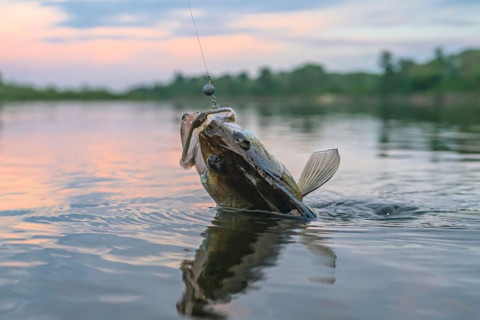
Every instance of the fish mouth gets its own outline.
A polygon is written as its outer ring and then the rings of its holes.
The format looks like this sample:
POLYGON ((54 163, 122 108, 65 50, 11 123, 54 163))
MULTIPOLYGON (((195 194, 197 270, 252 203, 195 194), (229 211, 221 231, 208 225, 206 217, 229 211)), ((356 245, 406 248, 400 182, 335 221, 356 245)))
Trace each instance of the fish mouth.
POLYGON ((186 113, 182 115, 181 125, 180 130, 181 139, 182 147, 184 147, 185 146, 187 137, 193 122, 199 115, 199 112, 194 112, 192 113, 186 113))
POLYGON ((182 146, 182 156, 180 160, 180 164, 184 169, 188 169, 196 164, 196 157, 198 146, 198 130, 195 128, 193 128, 200 113, 198 112, 191 113, 187 113, 183 114, 181 122, 180 130, 180 134, 182 146))
POLYGON ((235 118, 235 112, 230 108, 220 108, 203 112, 185 113, 182 117, 180 132, 182 147, 183 147, 182 154, 180 161, 180 165, 185 169, 189 169, 196 164, 196 158, 198 158, 200 148, 199 143, 199 134, 204 130, 205 126, 214 120, 229 122, 234 122, 235 118))

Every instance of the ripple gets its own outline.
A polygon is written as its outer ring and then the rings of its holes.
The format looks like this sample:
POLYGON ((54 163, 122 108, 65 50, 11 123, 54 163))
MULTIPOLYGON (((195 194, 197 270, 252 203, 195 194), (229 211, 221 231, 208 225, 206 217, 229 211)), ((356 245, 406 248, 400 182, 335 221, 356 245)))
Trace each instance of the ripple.
POLYGON ((0 209, 0 217, 3 216, 16 216, 27 215, 32 213, 35 211, 29 210, 7 210, 1 211, 0 209))
POLYGON ((386 220, 393 219, 404 219, 415 218, 420 214, 426 213, 424 212, 426 211, 415 206, 395 203, 380 203, 373 200, 342 200, 338 201, 334 201, 323 204, 318 204, 314 205, 314 208, 319 209, 320 214, 326 214, 331 217, 336 218, 374 219, 382 219, 386 220))
POLYGON ((34 267, 44 265, 48 263, 44 261, 3 261, 1 262, 0 263, 0 267, 20 268, 25 267, 34 267))
POLYGON ((118 304, 127 303, 133 302, 138 300, 142 297, 138 296, 130 295, 115 295, 111 294, 113 295, 102 295, 98 296, 98 298, 100 302, 109 303, 114 303, 118 304))
POLYGON ((475 229, 480 229, 480 217, 470 208, 446 207, 439 202, 435 207, 428 207, 411 203, 387 202, 379 202, 378 199, 351 199, 349 200, 333 200, 326 202, 313 202, 311 207, 315 208, 319 216, 318 220, 327 223, 349 224, 354 223, 366 227, 384 226, 410 228, 451 228, 462 229, 466 228, 475 229))
POLYGON ((342 166, 330 182, 305 199, 320 215, 317 219, 305 220, 267 213, 218 208, 202 187, 196 172, 179 169, 178 110, 173 107, 117 102, 96 107, 79 104, 2 107, 0 190, 0 262, 0 309, 5 319, 87 319, 104 318, 178 319, 176 306, 185 313, 192 307, 210 306, 230 318, 359 318, 388 317, 393 314, 401 318, 446 318, 475 319, 478 302, 478 276, 480 217, 480 178, 478 133, 461 132, 472 130, 413 121, 389 121, 365 115, 326 115, 308 117, 316 125, 305 131, 301 117, 281 118, 242 111, 242 119, 268 143, 269 151, 283 161, 295 176, 299 176, 305 161, 312 152, 338 146, 342 157, 342 166), (375 315, 370 314, 375 300, 375 315))

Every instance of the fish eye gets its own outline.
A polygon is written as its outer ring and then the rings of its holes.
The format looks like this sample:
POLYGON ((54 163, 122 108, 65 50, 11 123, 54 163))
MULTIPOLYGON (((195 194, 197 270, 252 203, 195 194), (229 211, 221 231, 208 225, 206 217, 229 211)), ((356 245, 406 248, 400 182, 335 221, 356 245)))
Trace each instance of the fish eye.
POLYGON ((188 113, 184 113, 182 116, 182 121, 186 121, 185 120, 188 115, 188 113))
POLYGON ((209 168, 213 171, 220 173, 224 172, 226 168, 226 164, 225 160, 222 156, 218 155, 212 155, 208 157, 207 163, 209 168))

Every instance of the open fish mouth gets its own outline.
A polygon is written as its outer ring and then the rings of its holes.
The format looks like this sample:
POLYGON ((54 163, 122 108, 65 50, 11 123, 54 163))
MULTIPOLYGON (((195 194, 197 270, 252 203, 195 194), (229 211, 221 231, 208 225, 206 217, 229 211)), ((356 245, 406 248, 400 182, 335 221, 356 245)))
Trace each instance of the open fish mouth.
POLYGON ((181 135, 182 148, 185 145, 188 133, 192 125, 193 121, 197 118, 200 113, 198 112, 195 112, 191 113, 184 113, 182 116, 180 133, 181 135))
POLYGON ((182 120, 180 132, 182 145, 183 148, 180 164, 184 169, 188 169, 200 162, 205 162, 201 159, 201 155, 199 145, 199 134, 210 122, 214 120, 226 122, 235 122, 235 112, 230 108, 221 108, 202 112, 185 113, 182 117, 182 120))
POLYGON ((188 169, 195 165, 198 151, 198 140, 199 128, 192 128, 195 121, 198 117, 200 113, 198 111, 193 113, 185 113, 182 117, 180 132, 182 145, 182 156, 180 160, 180 164, 184 169, 188 169))

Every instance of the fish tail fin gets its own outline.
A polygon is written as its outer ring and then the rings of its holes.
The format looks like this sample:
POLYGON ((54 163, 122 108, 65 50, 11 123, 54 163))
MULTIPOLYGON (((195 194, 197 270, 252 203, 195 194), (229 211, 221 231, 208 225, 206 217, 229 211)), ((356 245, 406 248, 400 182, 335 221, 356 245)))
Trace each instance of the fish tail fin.
POLYGON ((340 157, 337 149, 331 149, 329 150, 316 152, 310 156, 301 174, 298 184, 303 197, 317 189, 328 181, 338 169, 340 162, 340 157))

